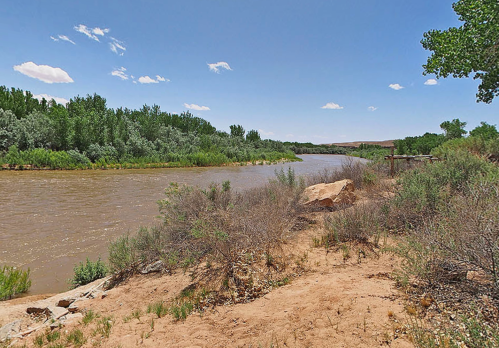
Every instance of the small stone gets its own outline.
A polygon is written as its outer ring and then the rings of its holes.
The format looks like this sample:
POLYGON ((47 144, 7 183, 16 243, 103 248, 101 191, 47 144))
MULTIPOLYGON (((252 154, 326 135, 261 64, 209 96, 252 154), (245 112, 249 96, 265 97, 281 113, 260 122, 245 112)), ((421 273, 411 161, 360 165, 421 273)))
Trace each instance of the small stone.
POLYGON ((72 297, 66 297, 61 299, 60 299, 57 304, 58 307, 62 307, 66 308, 70 306, 72 303, 76 301, 76 299, 72 297))
POLYGON ((78 305, 77 305, 73 303, 74 304, 72 304, 67 308, 70 313, 74 313, 79 311, 79 309, 78 305))

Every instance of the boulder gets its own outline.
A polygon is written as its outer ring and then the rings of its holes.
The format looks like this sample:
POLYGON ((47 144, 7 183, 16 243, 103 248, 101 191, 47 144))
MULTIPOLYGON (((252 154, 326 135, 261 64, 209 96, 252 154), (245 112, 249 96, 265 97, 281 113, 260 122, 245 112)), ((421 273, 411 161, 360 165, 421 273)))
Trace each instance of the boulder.
POLYGON ((21 320, 16 320, 16 321, 9 323, 5 325, 0 328, 0 342, 2 342, 10 339, 15 335, 19 333, 21 329, 21 320))
POLYGON ((343 180, 328 184, 319 184, 308 187, 304 190, 303 197, 304 197, 303 202, 306 205, 316 205, 324 207, 332 207, 345 204, 352 204, 356 199, 354 192, 355 188, 352 180, 348 179, 343 180))
POLYGON ((142 274, 145 274, 163 271, 164 265, 163 261, 159 260, 155 262, 148 265, 144 267, 141 271, 142 274))

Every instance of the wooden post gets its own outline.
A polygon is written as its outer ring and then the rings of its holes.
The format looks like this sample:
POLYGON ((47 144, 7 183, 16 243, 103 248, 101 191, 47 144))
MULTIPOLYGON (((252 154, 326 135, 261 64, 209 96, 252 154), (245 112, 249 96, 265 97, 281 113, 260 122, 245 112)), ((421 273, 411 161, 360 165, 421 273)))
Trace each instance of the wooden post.
POLYGON ((391 177, 393 178, 395 173, 394 162, 394 146, 392 146, 391 149, 391 155, 390 159, 391 163, 391 177))

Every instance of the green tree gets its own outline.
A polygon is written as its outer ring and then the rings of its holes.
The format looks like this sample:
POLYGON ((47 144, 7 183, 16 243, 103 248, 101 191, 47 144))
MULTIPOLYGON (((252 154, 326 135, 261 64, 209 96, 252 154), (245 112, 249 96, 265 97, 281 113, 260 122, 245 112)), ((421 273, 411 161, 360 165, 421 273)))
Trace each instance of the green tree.
POLYGON ((440 128, 444 131, 445 135, 445 137, 447 140, 451 139, 460 138, 468 132, 463 128, 465 127, 467 123, 466 122, 462 122, 458 119, 454 119, 451 121, 446 121, 440 124, 440 128))
POLYGON ((456 78, 468 77, 473 74, 473 79, 480 79, 481 83, 478 88, 477 102, 491 103, 494 97, 499 95, 499 2, 495 0, 460 0, 453 4, 454 10, 464 24, 458 28, 453 27, 446 30, 431 30, 425 33, 421 42, 424 48, 433 52, 424 66, 424 74, 435 74, 437 78, 451 75, 456 78))
POLYGON ((259 132, 256 130, 250 130, 246 135, 246 140, 250 141, 252 142, 261 140, 261 138, 259 132))
POLYGON ((230 128, 231 132, 231 136, 234 137, 244 137, 245 132, 244 128, 240 125, 231 125, 230 128))
POLYGON ((494 139, 498 137, 499 133, 495 125, 490 125, 485 122, 481 122, 481 125, 470 131, 470 136, 476 137, 480 137, 486 140, 494 139))

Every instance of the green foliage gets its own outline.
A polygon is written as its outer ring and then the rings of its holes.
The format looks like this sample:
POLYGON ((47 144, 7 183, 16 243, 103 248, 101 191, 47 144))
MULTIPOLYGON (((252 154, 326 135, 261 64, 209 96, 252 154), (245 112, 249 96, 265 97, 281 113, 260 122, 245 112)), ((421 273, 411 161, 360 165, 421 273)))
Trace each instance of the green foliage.
POLYGON ((462 122, 458 119, 454 119, 451 121, 444 121, 444 122, 440 124, 440 128, 445 131, 444 132, 445 138, 448 140, 458 138, 460 138, 466 134, 468 132, 463 128, 465 127, 467 123, 466 122, 462 122))
POLYGON ((284 142, 284 145, 292 151, 297 154, 346 154, 347 150, 343 148, 333 145, 319 145, 313 144, 309 142, 308 143, 290 142, 284 142))
POLYGON ((295 160, 299 160, 282 142, 270 140, 262 140, 257 131, 252 129, 244 139, 245 129, 240 125, 231 125, 231 136, 224 132, 217 131, 210 123, 187 112, 177 115, 162 112, 157 105, 143 107, 139 110, 119 109, 115 110, 107 108, 105 99, 97 95, 72 98, 66 107, 55 103, 45 103, 43 107, 37 107, 38 101, 27 92, 27 99, 19 99, 25 94, 19 90, 9 91, 4 86, 0 90, 0 163, 9 164, 11 168, 25 169, 27 165, 37 168, 66 169, 105 168, 139 168, 164 167, 209 166, 236 162, 295 160), (16 151, 9 150, 13 145, 16 151))
POLYGON ((97 316, 92 310, 87 310, 84 315, 82 321, 84 325, 87 325, 93 321, 97 316))
POLYGON ((245 131, 244 129, 241 125, 237 125, 233 124, 235 125, 230 125, 230 129, 231 133, 230 133, 232 137, 244 137, 245 131))
POLYGON ((470 132, 470 136, 477 137, 478 137, 485 140, 489 140, 496 139, 499 137, 499 133, 496 127, 496 125, 490 125, 487 123, 482 121, 479 126, 478 126, 471 131, 470 132))
POLYGON ((246 140, 252 142, 261 140, 261 138, 259 132, 256 130, 250 130, 246 135, 246 140))
POLYGON ((422 136, 410 137, 394 141, 394 145, 396 149, 396 153, 400 155, 429 155, 433 149, 437 147, 445 142, 445 136, 441 134, 426 133, 422 136))
POLYGON ((84 336, 83 332, 80 330, 76 328, 69 332, 66 338, 66 342, 71 345, 72 345, 77 348, 83 346, 87 341, 87 340, 84 336))
POLYGON ((29 269, 26 271, 21 270, 14 267, 3 266, 3 268, 0 268, 0 300, 5 300, 10 299, 17 294, 24 293, 28 291, 31 285, 31 280, 29 279, 30 271, 29 269))
POLYGON ((148 313, 152 313, 156 314, 159 319, 168 313, 168 309, 166 305, 163 301, 159 301, 148 305, 147 312, 148 313))
POLYGON ((472 73, 474 79, 480 79, 481 83, 478 88, 477 101, 491 103, 494 97, 499 95, 499 52, 497 45, 499 34, 499 3, 495 0, 460 0, 453 4, 453 8, 463 25, 457 28, 453 27, 446 30, 431 30, 425 34, 421 43, 425 49, 433 52, 424 66, 425 74, 436 74, 437 78, 451 75, 456 78, 469 77, 472 73))
POLYGON ((95 262, 90 261, 87 257, 86 263, 81 262, 74 267, 74 277, 70 280, 70 284, 74 287, 85 285, 94 281, 101 278, 105 277, 108 272, 107 266, 102 262, 100 258, 95 262))

